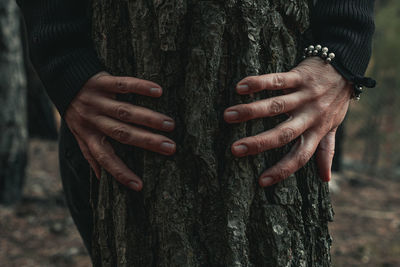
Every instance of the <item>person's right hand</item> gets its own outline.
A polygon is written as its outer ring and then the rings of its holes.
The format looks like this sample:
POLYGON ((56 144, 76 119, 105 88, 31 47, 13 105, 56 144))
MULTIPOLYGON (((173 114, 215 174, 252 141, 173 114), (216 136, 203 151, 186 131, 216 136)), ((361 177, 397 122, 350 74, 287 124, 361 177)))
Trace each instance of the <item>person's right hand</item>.
POLYGON ((115 153, 111 145, 107 140, 106 135, 121 143, 139 147, 165 155, 173 155, 176 150, 176 144, 168 138, 137 126, 143 126, 168 132, 174 130, 175 124, 172 118, 149 109, 116 100, 116 94, 134 93, 151 97, 159 97, 163 94, 161 87, 153 82, 130 77, 115 77, 103 71, 90 78, 70 104, 65 115, 65 121, 75 137, 84 156, 99 179, 101 175, 101 167, 108 171, 116 180, 134 190, 140 191, 143 186, 141 179, 129 169, 115 153))

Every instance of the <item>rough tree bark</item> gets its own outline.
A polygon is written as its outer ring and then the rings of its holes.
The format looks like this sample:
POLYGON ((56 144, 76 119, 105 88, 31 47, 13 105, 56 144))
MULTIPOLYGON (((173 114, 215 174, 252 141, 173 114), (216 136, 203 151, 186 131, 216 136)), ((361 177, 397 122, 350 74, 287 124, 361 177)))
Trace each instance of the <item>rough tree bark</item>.
POLYGON ((305 0, 218 0, 202 1, 180 0, 93 0, 93 34, 97 50, 108 71, 115 75, 129 75, 154 81, 163 86, 164 95, 156 100, 135 95, 120 99, 161 111, 176 119, 176 130, 169 136, 178 143, 176 156, 168 157, 116 144, 118 152, 135 172, 144 179, 144 190, 136 193, 124 188, 104 171, 100 184, 93 180, 91 200, 94 208, 95 226, 93 257, 94 266, 330 266, 330 240, 327 224, 333 218, 327 185, 320 182, 313 162, 276 186, 265 189, 259 187, 257 179, 261 172, 276 162, 289 150, 289 146, 253 156, 239 159, 232 156, 229 146, 237 139, 262 132, 285 120, 285 115, 231 126, 225 123, 222 118, 223 110, 232 105, 269 97, 272 93, 260 93, 253 96, 238 96, 234 89, 236 82, 247 76, 288 70, 294 66, 301 53, 303 34, 309 26, 309 2, 305 0))
POLYGON ((0 203, 9 204, 14 203, 20 199, 22 192, 22 186, 24 181, 27 151, 27 140, 26 101, 26 82, 21 41, 19 11, 14 0, 2 0, 0 3, 0 203))

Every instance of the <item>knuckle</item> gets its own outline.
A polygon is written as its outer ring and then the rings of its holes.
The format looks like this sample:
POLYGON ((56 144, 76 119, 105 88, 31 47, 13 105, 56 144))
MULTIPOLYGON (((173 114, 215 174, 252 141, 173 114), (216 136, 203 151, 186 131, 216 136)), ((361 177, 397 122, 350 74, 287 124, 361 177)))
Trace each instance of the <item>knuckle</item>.
POLYGON ((277 180, 281 180, 285 179, 291 175, 292 174, 291 170, 285 167, 282 167, 278 169, 277 180))
POLYGON ((256 151, 257 154, 260 153, 264 152, 267 148, 269 144, 268 140, 265 138, 261 136, 254 136, 253 139, 253 141, 256 151))
POLYGON ((100 128, 96 122, 99 122, 103 120, 103 116, 99 114, 93 113, 88 112, 86 116, 82 119, 82 122, 93 124, 93 125, 98 131, 100 128))
POLYGON ((316 111, 317 109, 319 113, 325 117, 327 111, 329 110, 330 104, 323 101, 317 101, 316 106, 316 111))
POLYGON ((89 150, 92 154, 94 158, 96 158, 95 155, 97 153, 94 153, 96 148, 96 145, 94 141, 95 140, 89 139, 85 142, 87 142, 87 145, 89 150))
POLYGON ((78 103, 75 103, 71 104, 67 111, 66 115, 66 119, 70 122, 68 123, 76 124, 74 123, 81 124, 87 121, 89 113, 90 114, 91 114, 87 109, 85 105, 77 104, 78 103))
POLYGON ((256 105, 250 104, 245 104, 245 114, 247 117, 248 118, 252 118, 257 111, 257 109, 256 105))
POLYGON ((269 107, 269 112, 274 115, 282 113, 285 109, 285 102, 282 100, 278 100, 274 99, 276 100, 272 100, 269 107))
POLYGON ((120 77, 115 80, 115 86, 119 92, 123 93, 127 93, 128 91, 128 83, 127 78, 123 77, 120 77))
POLYGON ((308 128, 309 124, 308 120, 307 122, 308 118, 304 116, 302 118, 301 116, 300 123, 300 128, 303 132, 304 131, 308 128))
POLYGON ((278 137, 278 140, 280 144, 286 144, 293 140, 295 135, 295 130, 291 128, 285 128, 281 130, 281 132, 278 137))
POLYGON ((312 87, 312 92, 314 96, 318 97, 324 95, 326 91, 327 85, 325 84, 321 84, 312 79, 315 79, 313 78, 309 80, 311 80, 312 87))
POLYGON ((91 105, 93 101, 93 97, 92 94, 85 92, 81 92, 83 93, 79 94, 75 100, 76 101, 80 102, 86 105, 91 105))
POLYGON ((303 74, 297 69, 293 69, 289 72, 293 74, 296 80, 299 84, 302 84, 304 80, 303 79, 303 74))
POLYGON ((104 148, 108 150, 112 151, 112 148, 110 144, 107 140, 107 136, 103 135, 105 136, 102 136, 99 141, 99 142, 103 147, 104 148))
POLYGON ((112 138, 119 141, 123 143, 128 142, 130 139, 130 135, 127 129, 123 126, 118 126, 114 128, 113 127, 111 134, 112 138))
POLYGON ((116 106, 115 109, 115 114, 116 114, 118 119, 124 121, 128 120, 130 116, 129 117, 129 112, 126 106, 121 104, 121 105, 116 106))
POLYGON ((93 137, 89 137, 89 138, 86 139, 88 140, 85 140, 87 144, 89 150, 93 156, 95 158, 96 158, 95 155, 98 150, 99 139, 98 141, 98 139, 93 137))
POLYGON ((272 86, 275 88, 284 88, 285 86, 285 79, 281 74, 277 74, 272 77, 272 86))
POLYGON ((312 155, 312 153, 310 151, 306 150, 307 151, 302 151, 296 155, 297 167, 300 168, 304 166, 310 159, 312 155))
POLYGON ((307 67, 308 68, 304 68, 300 71, 299 69, 298 71, 305 81, 311 82, 315 82, 316 78, 316 76, 314 72, 313 72, 311 68, 307 67))
POLYGON ((323 151, 325 153, 329 156, 333 157, 335 153, 335 149, 329 146, 329 147, 321 145, 319 146, 319 150, 323 151))

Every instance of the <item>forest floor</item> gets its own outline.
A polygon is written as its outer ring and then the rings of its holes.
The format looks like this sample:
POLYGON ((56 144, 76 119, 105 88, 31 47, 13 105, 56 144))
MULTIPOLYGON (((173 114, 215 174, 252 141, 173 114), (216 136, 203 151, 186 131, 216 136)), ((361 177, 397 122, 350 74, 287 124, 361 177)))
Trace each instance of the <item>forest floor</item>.
MULTIPOLYGON (((56 142, 49 141, 31 140, 29 152, 29 166, 27 172, 27 179, 22 202, 14 207, 8 207, 0 206, 0 266, 5 267, 69 266, 80 267, 91 265, 89 258, 64 202, 58 171, 58 155, 56 142)), ((335 178, 338 189, 334 190, 332 197, 335 213, 335 221, 330 224, 331 234, 333 239, 332 258, 334 267, 363 266, 369 266, 396 267, 400 265, 400 179, 361 175, 354 172, 347 171, 335 178)))

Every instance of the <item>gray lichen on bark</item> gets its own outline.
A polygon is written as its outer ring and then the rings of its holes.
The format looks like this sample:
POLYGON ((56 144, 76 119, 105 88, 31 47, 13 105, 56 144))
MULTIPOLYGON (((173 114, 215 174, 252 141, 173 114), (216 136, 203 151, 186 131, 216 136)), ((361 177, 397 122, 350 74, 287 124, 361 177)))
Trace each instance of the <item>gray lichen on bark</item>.
POLYGON ((222 118, 223 110, 235 104, 246 103, 274 95, 278 92, 265 92, 247 96, 238 96, 234 90, 236 83, 246 76, 290 70, 296 64, 302 49, 302 34, 309 28, 309 9, 307 0, 228 0, 224 1, 158 0, 93 0, 93 33, 97 51, 108 71, 115 75, 129 75, 158 82, 164 89, 163 97, 156 100, 136 95, 119 98, 164 113, 176 119, 176 130, 168 136, 177 142, 177 154, 169 157, 116 144, 119 153, 129 165, 144 181, 144 190, 139 193, 132 192, 115 182, 113 178, 104 171, 99 187, 95 181, 92 185, 92 204, 95 211, 94 262, 96 266, 330 266, 329 248, 331 240, 326 226, 332 215, 327 186, 319 181, 313 162, 275 186, 265 189, 259 187, 257 179, 262 172, 283 157, 289 150, 290 146, 239 159, 232 156, 230 146, 235 140, 262 132, 275 126, 284 120, 285 116, 262 119, 235 125, 227 125, 222 118))
POLYGON ((0 3, 0 111, 0 203, 9 204, 13 204, 19 200, 22 194, 22 186, 24 182, 28 140, 26 110, 26 82, 22 48, 19 10, 14 0, 2 0, 0 3))

